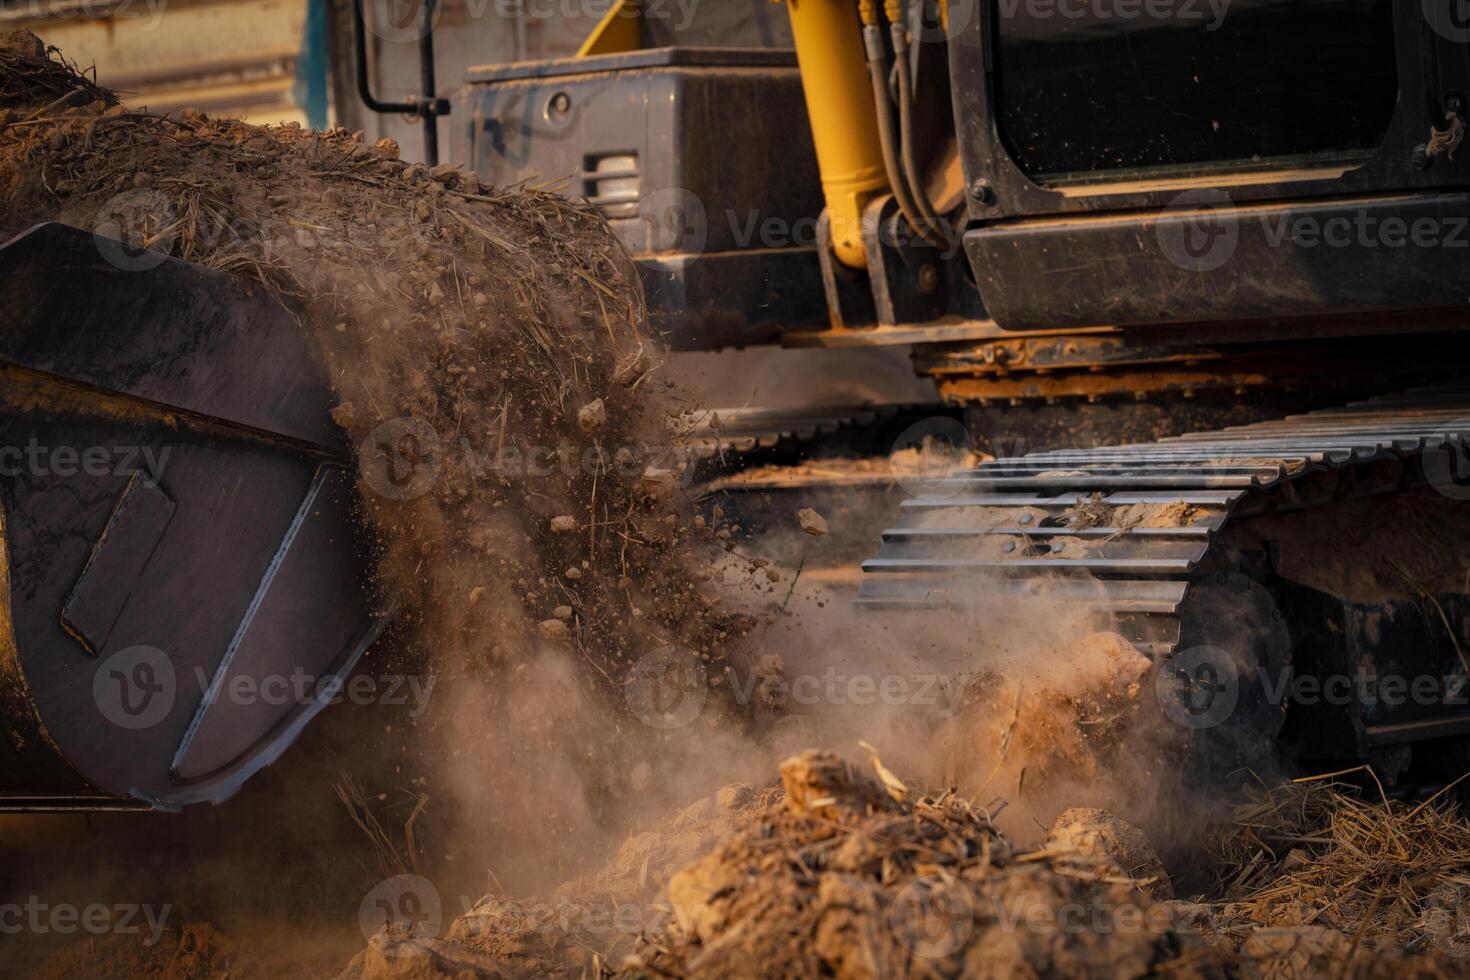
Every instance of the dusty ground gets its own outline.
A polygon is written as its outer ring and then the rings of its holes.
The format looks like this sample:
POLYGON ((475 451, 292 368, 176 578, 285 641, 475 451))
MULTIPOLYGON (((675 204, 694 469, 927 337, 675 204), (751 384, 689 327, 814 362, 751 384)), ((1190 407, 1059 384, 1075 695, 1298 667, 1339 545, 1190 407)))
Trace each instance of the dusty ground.
MULTIPOLYGON (((406 924, 375 936, 342 974, 342 979, 559 976, 682 977, 764 976, 1447 977, 1470 975, 1469 828, 1459 817, 1431 806, 1376 802, 1326 783, 1298 784, 1261 794, 1215 825, 1210 836, 1217 883, 1208 894, 1176 898, 1174 882, 1141 831, 1100 809, 1065 810, 1036 848, 1018 848, 997 828, 992 813, 951 792, 923 797, 874 758, 859 765, 827 752, 805 752, 781 764, 779 786, 731 785, 624 843, 605 869, 564 884, 544 900, 488 894, 440 933, 406 924)), ((194 925, 148 950, 114 941, 89 950, 143 976, 266 975, 268 961, 204 925, 194 925)), ((76 947, 53 958, 39 975, 60 977, 86 961, 76 947)))
MULTIPOLYGON (((484 187, 470 174, 403 165, 391 144, 365 146, 349 133, 255 128, 188 112, 173 120, 125 110, 27 35, 0 39, 0 236, 50 218, 108 232, 251 279, 291 303, 338 379, 338 422, 362 445, 384 424, 408 419, 440 445, 439 477, 422 497, 400 501, 372 491, 372 450, 364 454, 364 518, 378 534, 384 600, 404 611, 383 657, 447 680, 423 719, 340 713, 313 730, 299 751, 217 812, 138 821, 98 818, 78 844, 7 863, 2 878, 11 896, 61 880, 114 889, 130 877, 188 899, 151 945, 117 933, 76 943, 51 938, 0 965, 30 975, 437 977, 568 976, 1464 976, 1470 829, 1437 805, 1406 806, 1307 784, 1271 791, 1234 814, 1179 795, 1167 739, 1145 727, 1147 661, 1118 637, 1015 610, 865 630, 795 569, 754 554, 760 542, 711 502, 686 497, 677 459, 659 454, 676 401, 663 386, 634 271, 597 215, 548 193, 484 187), (794 701, 792 681, 833 662, 850 671, 908 670, 982 653, 991 667, 964 670, 926 711, 819 711, 794 701), (513 474, 479 478, 468 450, 550 448, 571 464, 533 482, 513 474), (661 695, 691 669, 699 674, 700 711, 674 726, 661 695), (650 681, 647 657, 670 649, 679 655, 650 681), (895 651, 932 664, 893 666, 895 651)), ((1073 526, 1188 524, 1194 516, 1175 507, 1110 516, 1083 504, 1073 526)), ((837 535, 820 512, 763 531, 819 554, 837 535)))
POLYGON ((923 798, 875 759, 859 767, 831 753, 806 752, 781 764, 781 790, 730 786, 651 833, 632 837, 604 873, 566 885, 557 896, 563 915, 537 915, 532 905, 490 896, 440 938, 389 931, 375 937, 342 977, 613 975, 630 978, 754 976, 1441 977, 1470 975, 1470 915, 1465 906, 1470 829, 1459 817, 1431 807, 1372 802, 1325 784, 1287 786, 1246 805, 1212 829, 1217 885, 1212 893, 1183 900, 1151 844, 1138 829, 1101 810, 1076 808, 1060 814, 1039 848, 1016 848, 995 826, 991 813, 950 792, 923 798), (647 901, 653 896, 657 913, 621 933, 604 911, 647 901))

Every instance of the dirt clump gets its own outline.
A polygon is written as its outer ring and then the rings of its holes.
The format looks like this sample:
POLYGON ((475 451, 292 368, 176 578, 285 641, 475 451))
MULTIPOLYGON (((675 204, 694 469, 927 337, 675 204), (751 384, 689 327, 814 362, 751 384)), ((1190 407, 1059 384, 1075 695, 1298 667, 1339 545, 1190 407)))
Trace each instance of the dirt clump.
POLYGON ((1063 514, 1063 521, 1068 528, 1074 530, 1089 530, 1111 526, 1113 508, 1105 501, 1101 492, 1095 492, 1086 499, 1080 499, 1063 514))
POLYGON ((1116 506, 1109 503, 1101 492, 1094 492, 1089 498, 1079 500, 1062 514, 1063 523, 1071 530, 1092 530, 1102 528, 1112 528, 1123 531, 1139 528, 1174 528, 1192 526, 1200 512, 1198 508, 1181 500, 1165 502, 1144 502, 1116 506))
POLYGON ((799 524, 803 532, 814 537, 821 537, 826 535, 829 529, 826 519, 818 512, 811 508, 802 508, 797 515, 799 524))
POLYGON ((1046 848, 1057 853, 1063 863, 1093 872, 1105 878, 1119 878, 1137 882, 1153 898, 1162 900, 1173 899, 1173 885, 1157 853, 1141 830, 1101 809, 1078 807, 1063 811, 1049 830, 1046 848))
POLYGON ((1181 500, 1164 503, 1138 503, 1118 508, 1113 519, 1118 529, 1147 528, 1151 529, 1187 527, 1194 523, 1199 513, 1198 508, 1181 500))
MULTIPOLYGON (((1012 800, 1051 786, 1065 788, 1094 784, 1140 729, 1139 720, 1148 707, 1143 686, 1154 665, 1121 634, 1091 631, 1071 642, 1063 669, 1041 676, 1007 667, 982 669, 966 679, 958 708, 941 739, 957 746, 970 759, 983 759, 987 768, 980 788, 1012 800)), ((957 768, 951 781, 970 787, 957 768)))
POLYGON ((787 809, 795 815, 809 815, 825 819, 836 819, 856 816, 860 818, 880 812, 898 810, 892 792, 878 785, 837 754, 829 752, 808 752, 784 761, 780 768, 787 809))
POLYGON ((988 812, 949 792, 900 803, 888 787, 829 752, 807 752, 781 765, 787 800, 769 807, 725 844, 673 877, 668 888, 676 919, 665 935, 653 936, 623 968, 623 975, 726 976, 730 975, 875 977, 882 976, 1146 975, 1155 963, 1173 955, 1180 937, 1143 921, 1150 902, 1134 883, 1061 865, 1050 852, 1020 853, 995 827, 988 812), (1056 925, 1056 915, 1071 907, 1138 915, 1139 930, 1105 937, 1056 925), (1053 928, 1033 928, 1023 924, 1050 916, 1053 928))

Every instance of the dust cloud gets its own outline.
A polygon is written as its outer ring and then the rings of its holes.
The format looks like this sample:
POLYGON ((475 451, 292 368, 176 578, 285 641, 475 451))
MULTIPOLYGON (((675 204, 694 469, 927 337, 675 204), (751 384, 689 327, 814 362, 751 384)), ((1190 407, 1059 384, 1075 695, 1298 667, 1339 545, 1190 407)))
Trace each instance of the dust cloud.
MULTIPOLYGON (((73 877, 94 894, 127 891, 130 877, 176 899, 186 915, 221 923, 250 948, 293 949, 282 919, 318 928, 317 950, 354 945, 358 901, 378 880, 408 873, 436 882, 448 924, 486 894, 539 894, 601 865, 624 838, 730 783, 766 783, 780 758, 814 744, 853 752, 860 739, 901 770, 984 803, 1009 799, 1008 827, 1024 839, 1068 805, 1111 805, 1146 824, 1162 771, 1129 735, 1145 706, 1147 661, 1103 624, 1069 620, 1041 602, 990 597, 985 581, 953 608, 920 617, 852 612, 842 589, 800 582, 800 570, 759 552, 812 555, 824 547, 792 528, 741 528, 714 503, 693 498, 668 422, 685 404, 662 377, 634 268, 597 214, 550 194, 484 187, 470 173, 404 164, 389 141, 368 147, 348 132, 254 127, 190 112, 168 119, 127 111, 28 36, 9 36, 0 47, 0 231, 51 219, 126 235, 157 250, 245 277, 279 293, 317 339, 337 392, 336 419, 360 448, 362 516, 375 533, 382 605, 395 611, 394 628, 361 669, 417 677, 430 696, 412 711, 348 710, 322 720, 301 747, 227 807, 144 826, 139 818, 100 818, 59 880, 73 877), (399 464, 405 435, 426 447, 430 479, 417 495, 385 491, 382 472, 399 464)), ((878 512, 845 519, 878 525, 878 512)))

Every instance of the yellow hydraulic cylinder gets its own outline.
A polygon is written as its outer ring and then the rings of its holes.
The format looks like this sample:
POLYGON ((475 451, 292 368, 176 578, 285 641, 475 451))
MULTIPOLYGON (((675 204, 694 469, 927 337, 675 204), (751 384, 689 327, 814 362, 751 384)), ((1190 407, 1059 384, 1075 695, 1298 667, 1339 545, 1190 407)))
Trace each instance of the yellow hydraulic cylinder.
POLYGON ((640 20, 642 13, 641 0, 615 0, 592 33, 582 44, 577 54, 577 58, 588 58, 603 55, 623 53, 639 50, 641 46, 641 29, 640 20))
POLYGON ((847 267, 866 268, 866 255, 861 232, 864 207, 874 195, 889 190, 887 180, 855 0, 786 0, 806 99, 836 257, 847 267))

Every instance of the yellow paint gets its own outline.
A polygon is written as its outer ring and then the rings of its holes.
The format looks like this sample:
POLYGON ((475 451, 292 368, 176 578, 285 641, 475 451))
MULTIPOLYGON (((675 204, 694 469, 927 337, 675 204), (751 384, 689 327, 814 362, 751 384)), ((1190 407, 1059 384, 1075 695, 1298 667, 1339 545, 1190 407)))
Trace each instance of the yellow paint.
POLYGON ((617 0, 578 51, 577 57, 581 58, 622 53, 639 50, 642 46, 641 31, 641 0, 617 0))
POLYGON ((865 61, 857 5, 850 0, 787 0, 836 257, 847 267, 866 269, 866 253, 862 238, 862 214, 871 197, 889 190, 865 61))

